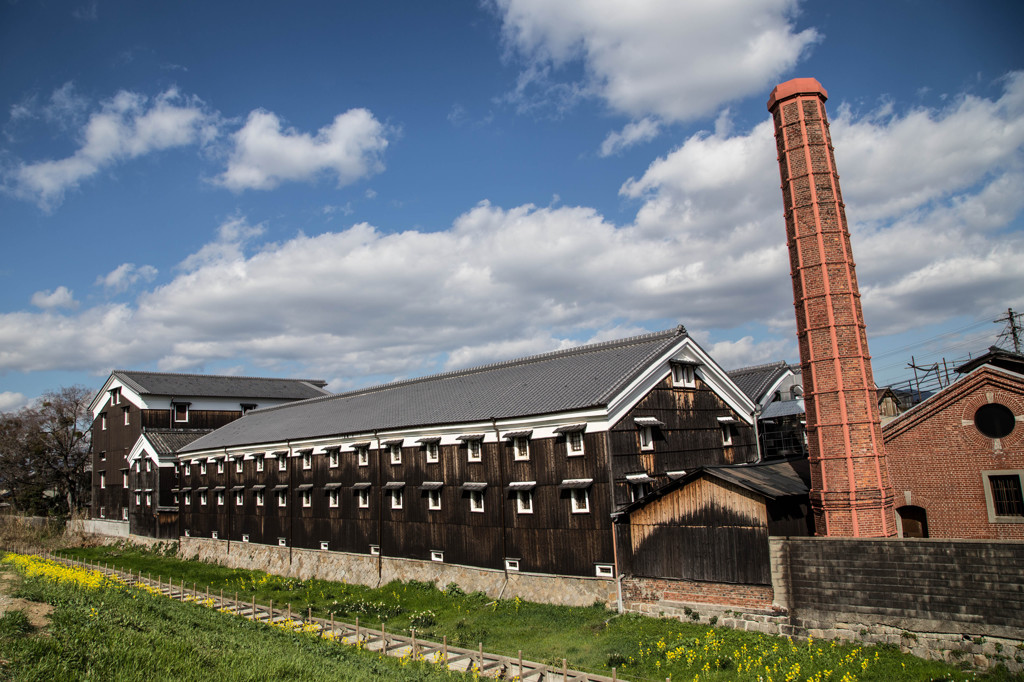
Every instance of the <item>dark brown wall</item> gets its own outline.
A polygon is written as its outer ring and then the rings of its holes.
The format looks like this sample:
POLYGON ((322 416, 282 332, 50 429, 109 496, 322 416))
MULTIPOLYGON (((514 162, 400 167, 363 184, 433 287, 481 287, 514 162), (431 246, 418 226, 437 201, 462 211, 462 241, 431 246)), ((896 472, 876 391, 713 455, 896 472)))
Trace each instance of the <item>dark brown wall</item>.
POLYGON ((122 520, 122 510, 128 507, 129 494, 122 484, 122 470, 127 469, 127 457, 142 431, 140 410, 129 403, 122 396, 120 405, 109 405, 109 400, 102 410, 107 416, 107 430, 101 428, 102 417, 98 417, 94 420, 92 430, 92 502, 91 513, 94 518, 99 518, 101 506, 105 511, 105 519, 122 520), (100 472, 106 472, 106 489, 100 489, 100 472), (129 410, 129 426, 124 425, 124 407, 129 410), (100 458, 100 453, 105 453, 105 459, 100 458))

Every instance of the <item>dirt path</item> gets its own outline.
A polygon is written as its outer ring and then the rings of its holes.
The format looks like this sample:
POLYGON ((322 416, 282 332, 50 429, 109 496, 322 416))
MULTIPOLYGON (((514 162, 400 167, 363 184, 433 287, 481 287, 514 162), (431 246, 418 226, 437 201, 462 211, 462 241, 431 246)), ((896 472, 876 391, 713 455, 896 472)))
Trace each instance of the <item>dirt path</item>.
POLYGON ((50 604, 30 601, 10 596, 20 583, 21 578, 18 574, 8 571, 0 571, 0 616, 10 611, 22 611, 26 616, 30 624, 38 630, 46 627, 49 623, 49 615, 54 609, 50 604))

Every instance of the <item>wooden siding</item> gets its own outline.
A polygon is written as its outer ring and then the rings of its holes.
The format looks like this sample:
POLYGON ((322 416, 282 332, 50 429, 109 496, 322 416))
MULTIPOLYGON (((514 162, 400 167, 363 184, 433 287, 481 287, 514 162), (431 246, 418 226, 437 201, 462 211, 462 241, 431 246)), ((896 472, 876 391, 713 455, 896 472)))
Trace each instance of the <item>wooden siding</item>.
POLYGON ((142 411, 143 426, 148 429, 216 429, 241 417, 243 413, 239 410, 188 410, 188 422, 173 422, 170 410, 151 409, 142 411))
POLYGON ((768 519, 763 498, 732 484, 705 477, 701 477, 631 513, 628 522, 629 543, 628 572, 646 577, 747 584, 771 584, 768 544, 768 519))
POLYGON ((673 387, 671 377, 667 376, 608 432, 615 486, 614 499, 616 507, 631 503, 629 484, 626 479, 627 474, 645 473, 656 479, 655 488, 668 483, 667 471, 690 471, 702 465, 721 465, 754 461, 757 457, 754 429, 744 421, 698 376, 694 388, 673 387), (635 417, 654 417, 666 425, 653 428, 654 444, 650 450, 641 450, 638 429, 634 421, 635 417), (737 420, 731 446, 724 446, 722 428, 717 417, 731 417, 737 420))
POLYGON ((129 403, 122 397, 120 405, 110 405, 109 400, 102 410, 107 416, 107 429, 102 428, 102 414, 94 420, 92 428, 91 456, 93 468, 92 479, 92 499, 91 514, 93 518, 100 518, 100 507, 104 508, 106 519, 122 520, 122 510, 128 508, 129 500, 128 489, 122 485, 122 471, 127 468, 127 457, 142 431, 140 410, 129 403), (106 488, 100 487, 101 471, 106 474, 106 488), (124 408, 129 409, 129 426, 124 424, 124 408), (102 460, 100 454, 105 452, 105 456, 102 460))

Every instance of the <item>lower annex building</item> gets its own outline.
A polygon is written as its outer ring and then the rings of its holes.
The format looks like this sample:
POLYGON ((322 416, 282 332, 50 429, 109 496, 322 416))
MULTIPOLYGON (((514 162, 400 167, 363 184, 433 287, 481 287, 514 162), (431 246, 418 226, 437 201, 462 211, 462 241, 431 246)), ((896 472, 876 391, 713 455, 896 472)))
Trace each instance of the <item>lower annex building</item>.
POLYGON ((566 575, 613 577, 617 571, 613 513, 702 468, 752 462, 758 458, 753 425, 754 404, 682 328, 597 344, 256 410, 178 449, 176 497, 181 535, 223 540, 434 561, 494 569, 566 575))

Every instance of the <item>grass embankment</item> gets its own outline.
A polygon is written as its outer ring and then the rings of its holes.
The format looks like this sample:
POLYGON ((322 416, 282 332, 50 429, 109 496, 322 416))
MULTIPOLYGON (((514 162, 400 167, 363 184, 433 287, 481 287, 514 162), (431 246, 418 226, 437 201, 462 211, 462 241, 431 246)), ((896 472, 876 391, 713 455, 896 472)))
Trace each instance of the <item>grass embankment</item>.
POLYGON ((376 589, 351 584, 278 577, 258 571, 225 568, 218 565, 181 560, 157 552, 129 547, 98 547, 69 551, 68 556, 181 581, 233 597, 237 590, 239 598, 282 607, 289 602, 294 612, 304 613, 311 606, 315 615, 353 622, 357 616, 363 625, 377 628, 383 621, 389 632, 406 632, 413 626, 420 637, 437 641, 447 635, 449 644, 475 649, 481 642, 486 651, 515 657, 519 649, 529 659, 560 667, 562 658, 568 659, 570 667, 608 674, 614 666, 620 676, 632 679, 664 680, 667 676, 679 680, 848 680, 1015 679, 1002 669, 981 677, 945 664, 902 654, 893 646, 864 647, 827 641, 791 642, 785 638, 634 615, 619 616, 603 607, 573 608, 527 602, 517 598, 494 601, 480 593, 466 594, 453 585, 441 592, 430 583, 392 583, 376 589))
POLYGON ((29 557, 7 554, 0 566, 26 575, 13 595, 54 605, 46 631, 38 633, 21 610, 9 610, 0 619, 0 678, 18 680, 108 680, 112 681, 205 680, 438 680, 462 677, 428 664, 388 658, 370 652, 168 599, 102 576, 97 572, 61 566, 29 557))

